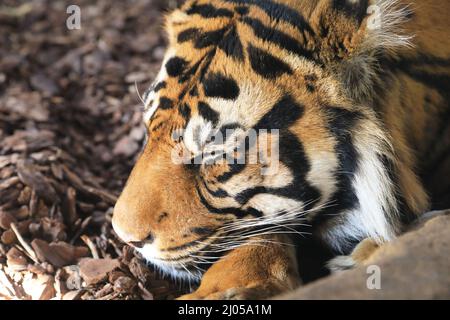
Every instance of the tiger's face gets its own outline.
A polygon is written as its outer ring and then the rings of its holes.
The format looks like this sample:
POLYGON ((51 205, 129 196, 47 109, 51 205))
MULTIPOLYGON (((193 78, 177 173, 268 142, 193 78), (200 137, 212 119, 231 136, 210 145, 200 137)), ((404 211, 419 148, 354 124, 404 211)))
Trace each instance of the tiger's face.
MULTIPOLYGON (((348 122, 357 121, 364 116, 354 109, 351 98, 342 88, 341 81, 322 66, 335 57, 340 49, 333 46, 334 37, 318 36, 320 26, 302 20, 299 15, 282 7, 287 14, 276 18, 259 3, 244 5, 245 1, 190 1, 167 18, 169 45, 160 73, 146 95, 144 119, 148 134, 148 140, 114 209, 113 226, 119 237, 136 248, 148 260, 169 273, 183 277, 201 278, 203 264, 213 263, 222 253, 260 235, 296 230, 335 197, 337 188, 347 182, 337 176, 340 171, 353 169, 344 167, 344 160, 335 151, 347 138, 347 124, 334 120, 344 113, 348 122)), ((347 17, 339 15, 334 20, 347 19, 342 25, 342 35, 354 34, 358 24, 356 20, 349 23, 347 17)), ((357 153, 349 150, 349 157, 357 153)), ((318 24, 324 21, 316 17, 318 24)))

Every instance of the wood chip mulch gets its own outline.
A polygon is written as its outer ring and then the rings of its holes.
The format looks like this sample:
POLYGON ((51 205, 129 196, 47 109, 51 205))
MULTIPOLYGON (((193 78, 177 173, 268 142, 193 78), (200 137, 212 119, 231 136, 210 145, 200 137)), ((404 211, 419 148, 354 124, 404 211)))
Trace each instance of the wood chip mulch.
POLYGON ((98 0, 61 1, 39 0, 32 1, 2 0, 0 6, 0 299, 104 299, 172 299, 185 290, 181 285, 162 278, 142 261, 131 249, 120 242, 110 226, 113 207, 143 143, 144 128, 141 122, 141 104, 136 88, 142 92, 148 87, 158 70, 165 46, 165 39, 161 27, 163 12, 176 5, 176 1, 144 0, 136 1, 130 0, 120 1, 98 0), (81 30, 66 29, 67 8, 72 3, 81 7, 81 30))

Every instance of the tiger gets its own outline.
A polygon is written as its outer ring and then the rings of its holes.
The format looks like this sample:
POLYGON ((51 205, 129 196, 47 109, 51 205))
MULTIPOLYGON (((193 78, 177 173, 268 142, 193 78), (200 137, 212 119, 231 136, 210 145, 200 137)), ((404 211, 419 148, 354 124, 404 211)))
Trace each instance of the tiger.
POLYGON ((362 265, 382 245, 393 240, 424 213, 431 209, 445 208, 449 206, 450 138, 450 51, 449 22, 450 2, 435 0, 188 0, 167 15, 165 21, 168 46, 159 73, 143 97, 144 104, 143 119, 147 133, 147 139, 113 211, 112 224, 118 237, 137 251, 153 267, 170 276, 197 284, 196 288, 178 299, 266 299, 294 289, 330 273, 362 265))

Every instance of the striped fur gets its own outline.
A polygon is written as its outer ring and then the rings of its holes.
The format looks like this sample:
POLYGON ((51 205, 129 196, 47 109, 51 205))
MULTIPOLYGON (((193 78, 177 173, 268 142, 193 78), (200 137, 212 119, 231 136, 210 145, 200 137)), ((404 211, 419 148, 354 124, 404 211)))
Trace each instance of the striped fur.
MULTIPOLYGON (((449 172, 449 112, 450 41, 447 34, 449 25, 444 14, 450 5, 436 0, 414 2, 391 0, 358 1, 342 0, 197 0, 188 2, 167 17, 166 27, 169 45, 160 73, 145 96, 144 120, 148 129, 148 141, 115 208, 113 222, 115 230, 124 241, 134 244, 149 261, 171 274, 198 280, 206 273, 199 291, 208 293, 207 274, 224 269, 210 267, 224 263, 222 255, 251 255, 241 246, 263 243, 279 254, 284 263, 281 271, 268 277, 276 283, 266 292, 283 291, 298 284, 290 247, 279 247, 279 235, 304 234, 324 243, 333 254, 349 254, 356 244, 369 237, 378 244, 394 239, 408 223, 435 203, 444 205, 450 191, 448 183, 435 178, 449 172), (174 163, 173 157, 185 151, 194 155, 209 149, 211 136, 228 131, 233 133, 233 138, 212 144, 244 162, 232 164, 213 153, 207 161, 192 164, 174 163), (266 141, 270 147, 261 157, 269 160, 276 151, 271 143, 279 142, 279 162, 275 173, 263 175, 261 170, 276 164, 271 160, 266 163, 248 163, 250 151, 266 141), (249 147, 247 152, 235 152, 233 141, 249 147), (245 138, 253 130, 258 133, 254 141, 245 138)), ((230 279, 225 289, 237 287, 230 279)), ((302 246, 291 237, 287 241, 302 246)))

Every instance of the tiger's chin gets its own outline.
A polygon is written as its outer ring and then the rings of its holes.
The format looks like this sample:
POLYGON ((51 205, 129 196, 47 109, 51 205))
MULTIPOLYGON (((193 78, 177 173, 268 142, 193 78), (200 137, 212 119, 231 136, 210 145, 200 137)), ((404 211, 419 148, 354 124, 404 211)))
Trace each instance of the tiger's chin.
POLYGON ((136 250, 142 257, 147 263, 154 267, 154 269, 161 273, 163 277, 169 277, 173 279, 184 281, 189 283, 194 282, 200 282, 202 276, 204 272, 197 266, 193 262, 186 259, 179 260, 175 258, 171 260, 172 259, 167 259, 163 260, 157 256, 154 248, 150 245, 147 245, 141 248, 136 248, 136 250))

